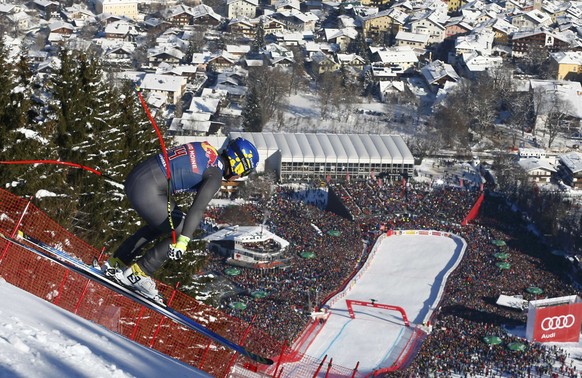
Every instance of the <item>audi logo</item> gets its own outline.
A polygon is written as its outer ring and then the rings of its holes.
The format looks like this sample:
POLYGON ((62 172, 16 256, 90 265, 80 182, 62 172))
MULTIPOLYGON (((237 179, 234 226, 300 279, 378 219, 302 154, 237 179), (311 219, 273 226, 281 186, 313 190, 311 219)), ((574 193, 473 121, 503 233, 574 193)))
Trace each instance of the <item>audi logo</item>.
POLYGON ((541 329, 544 331, 555 330, 569 328, 573 326, 575 322, 575 317, 571 313, 567 315, 563 315, 544 318, 541 322, 541 329))

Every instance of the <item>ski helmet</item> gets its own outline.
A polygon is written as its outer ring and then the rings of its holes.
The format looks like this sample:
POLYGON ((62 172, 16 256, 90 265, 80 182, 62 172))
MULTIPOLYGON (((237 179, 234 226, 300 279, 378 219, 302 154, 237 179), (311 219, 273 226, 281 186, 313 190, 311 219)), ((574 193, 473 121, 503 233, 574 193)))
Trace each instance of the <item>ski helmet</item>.
POLYGON ((229 142, 225 150, 226 155, 228 158, 232 173, 241 177, 248 176, 254 168, 255 169, 259 161, 259 155, 255 146, 249 141, 243 138, 239 137, 229 142))

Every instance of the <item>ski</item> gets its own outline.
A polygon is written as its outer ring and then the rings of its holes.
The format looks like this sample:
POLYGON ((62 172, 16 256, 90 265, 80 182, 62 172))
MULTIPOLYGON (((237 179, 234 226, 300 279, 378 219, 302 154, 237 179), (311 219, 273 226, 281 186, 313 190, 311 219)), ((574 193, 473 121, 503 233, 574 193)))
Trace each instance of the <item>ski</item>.
POLYGON ((177 311, 167 306, 165 306, 134 291, 116 282, 105 277, 99 268, 87 264, 79 259, 45 243, 19 231, 18 234, 18 239, 4 234, 0 232, 0 237, 29 251, 58 264, 77 273, 102 285, 186 327, 203 335, 228 348, 258 363, 268 365, 273 364, 273 360, 251 352, 244 347, 218 334, 192 319, 177 311))

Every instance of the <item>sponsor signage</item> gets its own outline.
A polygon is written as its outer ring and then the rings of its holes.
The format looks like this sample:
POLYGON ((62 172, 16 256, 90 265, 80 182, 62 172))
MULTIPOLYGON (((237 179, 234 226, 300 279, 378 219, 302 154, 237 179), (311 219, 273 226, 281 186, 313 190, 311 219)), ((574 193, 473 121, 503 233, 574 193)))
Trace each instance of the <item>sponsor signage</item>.
POLYGON ((542 308, 537 308, 535 312, 535 317, 533 337, 533 341, 542 342, 577 342, 579 341, 582 318, 582 303, 567 304, 542 308))

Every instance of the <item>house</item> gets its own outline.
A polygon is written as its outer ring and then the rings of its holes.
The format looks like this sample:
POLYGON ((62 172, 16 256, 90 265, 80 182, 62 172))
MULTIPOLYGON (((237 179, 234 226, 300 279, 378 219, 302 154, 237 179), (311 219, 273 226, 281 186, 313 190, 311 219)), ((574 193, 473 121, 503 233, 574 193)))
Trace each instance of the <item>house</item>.
POLYGON ((250 39, 254 38, 256 34, 256 25, 253 21, 246 17, 239 17, 229 21, 226 28, 228 32, 237 35, 241 35, 250 39))
POLYGON ((223 17, 219 14, 215 12, 213 8, 209 6, 204 4, 200 4, 193 8, 193 13, 192 24, 195 25, 213 26, 217 26, 221 25, 223 21, 223 17))
POLYGON ((409 32, 402 30, 398 32, 395 38, 395 45, 399 47, 409 47, 421 51, 425 49, 428 43, 430 36, 426 34, 422 34, 409 32))
POLYGON ((227 8, 227 18, 232 19, 241 17, 254 18, 256 17, 259 3, 258 0, 227 0, 226 4, 227 8))
POLYGON ((204 51, 206 52, 198 53, 193 53, 192 56, 191 64, 197 67, 198 71, 204 72, 207 68, 209 62, 214 58, 214 54, 208 51, 204 51))
POLYGON ((511 37, 512 34, 518 31, 518 29, 510 23, 505 20, 501 18, 497 18, 492 21, 490 26, 494 33, 495 33, 494 42, 497 45, 501 45, 506 46, 510 45, 511 37))
POLYGON ((62 43, 71 37, 76 29, 72 25, 62 21, 56 21, 48 24, 49 34, 47 40, 50 43, 62 43))
POLYGON ((565 126, 569 122, 579 125, 582 115, 582 86, 580 82, 551 80, 537 80, 531 79, 529 83, 536 115, 535 125, 535 129, 541 132, 547 132, 548 117, 553 113, 562 115, 561 126, 565 126))
POLYGON ((547 50, 549 52, 565 51, 570 49, 571 44, 568 38, 564 34, 553 33, 546 30, 538 29, 539 30, 527 31, 522 31, 514 33, 511 40, 512 56, 516 58, 520 58, 535 51, 547 50))
POLYGON ((542 3, 541 10, 550 16, 552 24, 557 22, 557 19, 566 15, 569 9, 573 8, 571 2, 546 1, 542 3))
POLYGON ((435 12, 427 12, 419 18, 413 20, 408 23, 409 28, 412 33, 421 34, 429 35, 428 44, 438 44, 444 41, 445 37, 445 28, 443 23, 441 23, 437 13, 435 12))
POLYGON ((114 16, 126 17, 133 20, 138 20, 140 15, 138 11, 138 0, 95 0, 94 2, 95 10, 97 15, 103 14, 116 15, 114 16))
POLYGON ((103 50, 102 58, 105 63, 114 64, 120 66, 131 67, 133 56, 135 49, 135 44, 131 42, 117 42, 113 43, 102 44, 101 46, 103 50))
POLYGON ((312 54, 311 59, 311 68, 313 73, 319 75, 323 74, 327 72, 334 72, 340 69, 340 64, 328 55, 320 51, 319 51, 312 54))
POLYGON ((365 6, 374 7, 380 7, 388 5, 391 2, 388 0, 362 0, 361 3, 361 5, 365 6))
POLYGON ((460 79, 460 77, 452 66, 439 60, 436 60, 424 66, 421 70, 421 73, 428 86, 432 92, 436 93, 439 89, 443 88, 446 81, 458 82, 460 79))
POLYGON ((280 21, 285 25, 287 30, 295 32, 315 31, 316 25, 319 19, 316 15, 310 12, 302 13, 304 12, 290 11, 283 11, 272 14, 272 17, 280 21))
POLYGON ((133 41, 133 36, 129 33, 134 30, 133 25, 125 21, 118 21, 109 24, 105 26, 104 34, 105 32, 105 38, 114 40, 127 41, 133 41))
POLYGON ((284 23, 276 19, 274 19, 268 16, 263 16, 260 18, 260 22, 262 22, 262 26, 265 33, 265 35, 280 33, 282 33, 286 31, 286 27, 284 23))
POLYGON ((158 66, 160 63, 165 62, 171 64, 177 64, 181 62, 184 57, 184 53, 178 49, 170 47, 165 46, 159 47, 151 48, 147 50, 147 56, 150 66, 158 66))
POLYGON ((506 12, 510 15, 514 14, 518 14, 530 11, 534 9, 534 1, 530 0, 507 0, 505 3, 505 8, 506 12))
POLYGON ((168 75, 146 74, 140 84, 141 89, 149 96, 157 97, 162 99, 163 103, 177 105, 181 99, 184 93, 187 81, 186 77, 168 75))
POLYGON ((193 7, 182 5, 180 5, 170 11, 166 17, 167 21, 176 26, 196 25, 217 26, 222 22, 222 16, 215 12, 212 7, 204 4, 201 4, 193 7))
POLYGON ((378 36, 384 33, 395 35, 404 28, 405 22, 409 15, 397 9, 387 9, 389 10, 381 11, 374 14, 357 15, 356 20, 361 24, 364 35, 368 37, 378 36))
POLYGON ((382 80, 377 82, 377 86, 379 95, 382 102, 390 102, 394 100, 398 101, 401 96, 406 90, 406 86, 405 82, 397 80, 382 80))
POLYGON ((445 3, 447 3, 447 8, 450 13, 455 12, 459 10, 462 6, 466 4, 466 0, 446 0, 445 3))
POLYGON ((284 10, 293 11, 300 11, 301 9, 299 0, 277 0, 273 5, 273 9, 277 12, 286 11, 284 10))
POLYGON ((463 36, 458 36, 455 41, 454 51, 456 56, 466 53, 476 52, 481 55, 488 56, 492 54, 492 50, 495 33, 493 31, 485 29, 463 36))
POLYGON ((64 8, 62 11, 65 20, 73 25, 77 27, 81 27, 88 23, 91 23, 97 20, 94 13, 87 9, 85 9, 75 3, 73 6, 64 8))
POLYGON ((558 156, 559 162, 558 169, 558 177, 567 185, 575 189, 579 189, 582 188, 582 154, 574 151, 575 152, 569 152, 558 156))
POLYGON ((548 14, 544 12, 539 10, 533 9, 533 10, 515 15, 511 19, 511 24, 520 30, 532 30, 544 26, 548 26, 552 23, 552 19, 548 14))
POLYGON ((465 17, 455 17, 450 19, 445 25, 445 39, 451 39, 456 36, 465 35, 472 31, 473 27, 471 23, 467 21, 465 17))
POLYGON ((240 58, 229 53, 225 51, 223 51, 218 54, 211 57, 209 61, 207 62, 208 66, 212 67, 212 71, 213 70, 217 72, 222 72, 227 69, 234 67, 240 59, 240 58))
POLYGON ((42 17, 48 20, 54 17, 58 17, 58 13, 60 9, 60 5, 59 2, 46 0, 32 0, 32 7, 40 12, 42 17))
POLYGON ((582 81, 582 51, 565 51, 561 52, 550 53, 550 70, 553 76, 557 80, 563 80, 582 81))
POLYGON ((283 46, 278 45, 273 43, 266 46, 263 52, 264 61, 270 66, 288 66, 295 63, 294 55, 292 51, 283 46))
MULTIPOLYGON (((8 11, 4 13, 0 10, 0 23, 13 28, 14 31, 21 31, 28 30, 33 27, 38 27, 38 20, 37 20, 24 11, 20 10, 19 11, 17 7, 11 6, 9 8, 5 7, 3 9, 8 11)), ((0 4, 1 8, 4 4, 0 4)))
POLYGON ((68 23, 61 21, 56 21, 49 24, 48 23, 48 27, 51 34, 52 33, 64 35, 68 35, 70 36, 75 30, 74 26, 68 23))
POLYGON ((412 48, 408 46, 397 46, 399 47, 384 48, 370 47, 372 65, 379 67, 390 67, 392 72, 401 74, 411 69, 415 68, 418 63, 418 57, 412 48))
POLYGON ((366 63, 365 59, 358 55, 353 53, 351 54, 345 54, 337 53, 336 55, 336 59, 341 66, 348 66, 353 67, 359 70, 362 70, 366 64, 366 63))
POLYGON ((355 28, 347 28, 341 29, 325 28, 324 30, 326 41, 329 43, 334 43, 338 45, 339 51, 346 51, 351 43, 356 40, 358 33, 355 28))
POLYGON ((393 68, 388 66, 375 65, 371 65, 366 73, 370 78, 373 82, 377 83, 387 81, 397 81, 399 80, 398 76, 402 74, 402 70, 400 68, 396 67, 393 68))
POLYGON ((474 78, 489 71, 501 66, 503 63, 503 58, 500 56, 492 56, 482 55, 478 52, 477 51, 464 53, 457 57, 456 62, 456 67, 463 77, 474 78))
POLYGON ((549 159, 543 159, 535 157, 531 157, 529 158, 523 158, 519 159, 517 163, 526 173, 528 182, 538 184, 543 184, 550 183, 552 176, 557 173, 557 169, 552 163, 553 160, 549 159))

